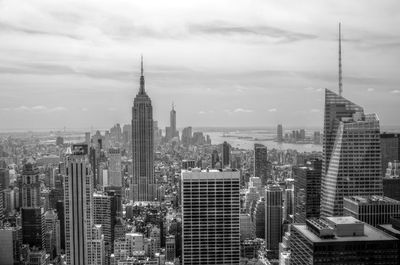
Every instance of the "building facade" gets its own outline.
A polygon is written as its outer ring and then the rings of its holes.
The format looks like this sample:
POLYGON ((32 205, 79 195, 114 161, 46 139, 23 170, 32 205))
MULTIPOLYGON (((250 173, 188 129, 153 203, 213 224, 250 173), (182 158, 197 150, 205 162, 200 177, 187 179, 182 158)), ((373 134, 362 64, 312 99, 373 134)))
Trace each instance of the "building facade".
POLYGON ((240 193, 239 189, 240 173, 236 171, 221 171, 217 170, 201 171, 197 168, 190 171, 183 171, 181 183, 182 213, 182 265, 199 264, 205 265, 218 264, 239 264, 240 260, 240 232, 239 223, 240 201, 240 193))
POLYGON ((279 244, 282 239, 282 227, 283 217, 282 200, 283 192, 279 185, 275 184, 271 184, 266 187, 265 193, 265 244, 269 254, 268 255, 272 258, 278 258, 279 252, 279 244))

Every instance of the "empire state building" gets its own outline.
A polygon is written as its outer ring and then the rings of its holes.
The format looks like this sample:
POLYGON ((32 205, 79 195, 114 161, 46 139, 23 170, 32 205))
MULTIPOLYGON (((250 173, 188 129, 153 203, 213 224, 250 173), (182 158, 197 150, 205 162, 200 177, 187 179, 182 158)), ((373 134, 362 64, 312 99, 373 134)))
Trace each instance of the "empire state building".
POLYGON ((133 201, 155 201, 157 192, 154 174, 154 153, 153 130, 153 114, 151 100, 145 90, 145 83, 143 71, 143 56, 141 59, 141 69, 140 86, 138 94, 136 95, 132 109, 132 137, 133 169, 133 176, 131 184, 131 192, 133 201))

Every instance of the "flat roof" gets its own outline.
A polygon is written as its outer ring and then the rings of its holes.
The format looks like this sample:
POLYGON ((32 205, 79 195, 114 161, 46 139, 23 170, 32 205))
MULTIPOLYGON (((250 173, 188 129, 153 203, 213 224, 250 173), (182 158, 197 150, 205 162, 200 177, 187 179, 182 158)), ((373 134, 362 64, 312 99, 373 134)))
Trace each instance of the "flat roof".
POLYGON ((394 199, 388 197, 375 195, 370 195, 372 196, 350 196, 344 197, 344 200, 350 201, 355 203, 359 205, 368 204, 400 204, 400 201, 398 201, 394 199))
POLYGON ((379 227, 381 227, 395 234, 399 234, 400 236, 400 230, 395 229, 391 224, 382 224, 384 225, 379 225, 379 227))
POLYGON ((367 224, 364 224, 364 236, 357 236, 339 237, 335 236, 334 238, 328 239, 321 238, 314 234, 311 230, 307 229, 306 224, 294 224, 293 226, 299 231, 307 238, 314 243, 326 243, 345 242, 349 242, 374 241, 397 240, 396 238, 387 234, 382 231, 367 224))

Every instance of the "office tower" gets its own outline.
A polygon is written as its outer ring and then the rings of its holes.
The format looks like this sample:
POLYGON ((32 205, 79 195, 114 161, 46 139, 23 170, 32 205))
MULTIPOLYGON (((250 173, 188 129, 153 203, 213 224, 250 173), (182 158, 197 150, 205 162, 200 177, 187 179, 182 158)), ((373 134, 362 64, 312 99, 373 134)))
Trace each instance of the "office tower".
POLYGON ((64 201, 60 201, 62 200, 56 202, 56 206, 55 208, 57 212, 58 219, 60 224, 60 248, 64 250, 65 250, 65 220, 64 205, 64 201))
POLYGON ((249 180, 249 187, 253 187, 256 188, 260 196, 263 196, 264 194, 264 190, 265 190, 261 180, 259 177, 250 177, 249 180))
POLYGON ((391 216, 400 216, 400 201, 395 200, 387 197, 381 196, 350 196, 348 197, 344 197, 344 201, 343 204, 344 210, 343 212, 344 216, 352 216, 357 219, 373 226, 389 223, 391 216))
POLYGON ((121 187, 122 185, 122 178, 121 157, 121 153, 119 148, 110 148, 109 151, 109 157, 108 178, 108 185, 111 186, 117 186, 121 187))
POLYGON ((106 257, 107 255, 106 261, 106 265, 109 264, 108 258, 112 251, 112 243, 113 245, 112 236, 112 229, 113 217, 111 212, 112 208, 112 197, 99 193, 93 193, 93 223, 102 225, 102 232, 104 236, 105 249, 106 257))
POLYGON ((87 149, 74 145, 72 151, 72 153, 67 156, 66 175, 64 182, 64 195, 65 233, 66 255, 66 261, 67 265, 85 265, 90 263, 88 258, 90 245, 93 218, 92 213, 93 206, 92 202, 93 186, 93 180, 87 155, 87 149))
POLYGON ((380 135, 380 141, 381 151, 382 161, 381 159, 382 165, 382 175, 384 178, 386 171, 389 162, 394 162, 395 160, 400 161, 400 133, 383 133, 381 134, 380 135))
POLYGON ((324 143, 323 152, 324 156, 321 186, 321 216, 339 216, 343 214, 343 197, 355 195, 382 195, 381 157, 380 156, 380 137, 379 120, 375 114, 364 115, 363 109, 330 91, 326 89, 324 143), (333 130, 336 134, 331 134, 333 130))
POLYGON ((283 214, 284 221, 285 220, 292 222, 294 217, 294 191, 293 186, 292 188, 286 189, 285 188, 284 195, 283 214))
POLYGON ((262 185, 266 185, 267 181, 270 177, 269 175, 268 158, 267 147, 261 144, 256 143, 255 145, 254 143, 254 175, 255 177, 259 177, 261 180, 262 185))
POLYGON ((182 265, 199 264, 239 264, 240 244, 239 212, 240 202, 240 193, 239 188, 240 172, 228 170, 224 171, 215 170, 201 171, 197 168, 190 171, 182 171, 181 183, 182 205, 182 265))
POLYGON ((185 127, 182 131, 182 136, 181 138, 183 145, 188 146, 191 144, 192 136, 192 127, 185 127))
POLYGON ((181 168, 187 170, 193 168, 195 168, 195 161, 193 160, 182 160, 182 164, 181 168))
POLYGON ((177 136, 176 125, 176 112, 174 108, 174 104, 172 104, 172 108, 170 112, 170 122, 171 134, 172 138, 177 136))
POLYGON ((45 229, 45 221, 43 208, 37 207, 32 207, 28 208, 21 208, 22 230, 22 244, 28 244, 30 248, 44 249, 45 229))
POLYGON ((21 197, 21 201, 22 207, 40 207, 40 189, 39 170, 34 159, 30 159, 24 164, 21 179, 20 189, 21 197))
POLYGON ((230 167, 230 153, 231 147, 225 140, 223 144, 222 144, 221 161, 222 162, 221 167, 222 168, 230 167))
POLYGON ((107 264, 105 261, 105 247, 104 236, 102 232, 102 225, 96 224, 91 227, 90 238, 89 245, 90 243, 90 251, 88 251, 88 264, 94 265, 101 264, 107 264))
POLYGON ((255 187, 251 186, 246 190, 245 195, 245 205, 244 205, 246 212, 250 212, 251 210, 252 205, 258 201, 260 197, 259 190, 255 187))
POLYGON ((260 238, 265 239, 265 201, 264 196, 257 201, 257 202, 255 207, 253 216, 253 220, 255 227, 255 234, 257 238, 260 238))
POLYGON ((60 221, 58 220, 58 216, 56 212, 52 209, 44 213, 45 225, 45 247, 46 253, 50 254, 51 259, 53 259, 57 256, 61 254, 61 248, 60 227, 60 221))
POLYGON ((282 142, 283 140, 283 129, 282 124, 278 124, 277 129, 277 140, 278 142, 282 142))
POLYGON ((176 256, 176 249, 175 236, 171 235, 168 235, 166 238, 166 261, 174 261, 176 256))
POLYGON ((0 168, 0 184, 3 190, 8 188, 10 184, 9 172, 8 168, 0 168))
POLYGON ((284 236, 282 237, 282 241, 279 245, 279 264, 284 265, 289 265, 290 263, 290 225, 289 227, 289 231, 285 232, 284 236))
POLYGON ((91 144, 91 139, 90 132, 85 132, 85 143, 89 148, 91 144))
POLYGON ((268 252, 268 256, 272 258, 278 258, 279 250, 279 244, 282 238, 282 219, 283 215, 282 210, 282 190, 279 185, 275 184, 271 184, 266 187, 265 193, 265 223, 266 227, 265 232, 265 238, 266 248, 268 252))
POLYGON ((219 163, 219 155, 217 150, 213 150, 211 157, 211 166, 214 170, 217 166, 218 161, 219 163))
POLYGON ((134 100, 134 104, 132 110, 132 142, 133 164, 133 175, 131 189, 134 201, 152 201, 156 199, 156 186, 154 174, 154 156, 153 133, 153 114, 151 100, 145 90, 145 82, 143 72, 143 59, 142 57, 141 66, 140 89, 134 100))
POLYGON ((255 230, 254 223, 252 222, 250 214, 246 213, 241 213, 239 217, 240 231, 240 240, 243 241, 247 239, 251 239, 255 238, 255 230))
POLYGON ((19 239, 19 235, 21 232, 21 228, 13 227, 4 227, 0 228, 0 255, 1 259, 0 260, 0 264, 9 265, 19 264, 20 258, 20 249, 21 243, 19 239))
POLYGON ((322 161, 317 159, 309 162, 304 166, 296 166, 292 169, 294 181, 294 222, 299 223, 305 223, 306 219, 320 216, 321 190, 321 179, 322 161))
POLYGON ((325 219, 308 219, 306 224, 293 224, 291 228, 290 246, 291 250, 290 264, 302 265, 315 264, 398 264, 399 259, 398 246, 399 243, 397 239, 379 230, 352 217, 328 217, 325 219))
MULTIPOLYGON (((397 200, 400 200, 400 180, 399 173, 396 174, 398 175, 387 176, 383 178, 383 195, 390 198, 397 200)), ((397 168, 399 165, 398 161, 397 163, 389 163, 393 165, 394 164, 395 164, 397 168)), ((400 172, 399 169, 395 169, 399 172, 400 172)))

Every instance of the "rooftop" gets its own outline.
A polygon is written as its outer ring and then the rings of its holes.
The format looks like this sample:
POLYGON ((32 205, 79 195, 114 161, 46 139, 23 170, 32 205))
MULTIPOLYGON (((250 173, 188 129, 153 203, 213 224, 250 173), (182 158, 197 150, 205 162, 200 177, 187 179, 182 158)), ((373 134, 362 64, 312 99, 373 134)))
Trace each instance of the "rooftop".
POLYGON ((383 196, 371 195, 373 196, 355 196, 345 197, 344 200, 350 201, 355 203, 359 205, 368 204, 400 204, 400 201, 395 200, 391 198, 383 196))

